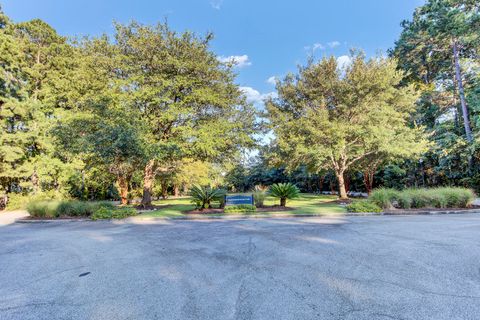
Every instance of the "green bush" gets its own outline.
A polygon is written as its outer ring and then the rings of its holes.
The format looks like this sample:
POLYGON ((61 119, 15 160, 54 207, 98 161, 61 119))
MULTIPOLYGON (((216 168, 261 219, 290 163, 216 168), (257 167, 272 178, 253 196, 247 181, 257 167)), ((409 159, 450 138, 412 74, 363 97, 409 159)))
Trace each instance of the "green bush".
POLYGON ((369 200, 376 204, 378 206, 383 209, 389 209, 393 207, 393 202, 397 200, 399 192, 397 190, 388 188, 380 188, 372 191, 371 195, 369 196, 369 200))
POLYGON ((26 195, 19 193, 8 193, 8 201, 6 207, 7 210, 11 210, 26 209, 29 203, 33 201, 42 201, 61 200, 65 198, 59 193, 52 191, 47 192, 40 192, 34 195, 26 195))
POLYGON ((104 219, 123 219, 128 217, 137 215, 137 210, 133 208, 123 207, 125 208, 116 208, 100 207, 91 215, 91 219, 93 220, 104 219))
POLYGON ((61 201, 48 200, 46 201, 35 201, 28 203, 27 208, 26 208, 29 213, 32 217, 43 218, 55 218, 59 216, 58 213, 58 209, 61 203, 61 201))
POLYGON ((254 205, 246 204, 242 204, 240 205, 230 205, 225 207, 224 210, 225 213, 245 213, 254 212, 256 211, 256 207, 254 205))
POLYGON ((368 200, 362 200, 358 201, 355 201, 350 204, 346 206, 348 212, 362 213, 363 212, 373 212, 377 213, 382 211, 382 208, 381 208, 376 204, 368 200))
POLYGON ((211 203, 215 201, 222 203, 223 199, 226 195, 226 191, 221 189, 213 189, 209 187, 205 187, 194 185, 190 190, 189 194, 192 198, 192 203, 194 203, 197 209, 203 210, 203 209, 211 207, 211 203))
POLYGON ((47 218, 57 218, 62 216, 71 217, 90 217, 97 209, 104 208, 112 209, 116 206, 111 202, 106 201, 96 202, 86 202, 73 200, 71 201, 45 200, 41 201, 31 201, 27 206, 27 210, 32 217, 47 218))
POLYGON ((397 201, 397 206, 401 208, 408 209, 412 208, 412 205, 413 201, 411 193, 406 190, 403 191, 398 193, 396 201, 397 201))
POLYGON ((384 209, 388 209, 394 206, 401 209, 422 208, 467 208, 475 198, 475 195, 473 191, 469 189, 457 187, 441 187, 428 189, 422 188, 415 189, 417 188, 406 189, 402 191, 398 191, 391 189, 380 189, 374 190, 368 199, 384 209))
POLYGON ((266 192, 264 191, 257 191, 253 192, 254 203, 256 207, 262 207, 264 206, 264 202, 267 196, 266 192))
POLYGON ((274 197, 280 199, 280 206, 286 206, 286 200, 289 199, 293 199, 298 197, 300 193, 300 191, 297 186, 291 183, 278 183, 270 186, 269 194, 274 197))

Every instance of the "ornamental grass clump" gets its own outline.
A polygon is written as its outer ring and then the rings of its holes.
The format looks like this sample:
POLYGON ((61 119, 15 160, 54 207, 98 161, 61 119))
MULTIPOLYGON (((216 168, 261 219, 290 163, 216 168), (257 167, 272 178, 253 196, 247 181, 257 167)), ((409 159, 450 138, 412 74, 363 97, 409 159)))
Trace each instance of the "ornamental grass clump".
POLYGON ((97 210, 101 208, 107 208, 112 209, 116 206, 111 202, 106 201, 90 202, 74 200, 43 200, 41 201, 31 201, 27 206, 27 210, 32 217, 43 218, 75 217, 89 217, 97 210))
POLYGON ((399 191, 389 188, 380 188, 374 190, 369 197, 369 200, 376 204, 378 206, 383 209, 389 209, 393 208, 393 203, 397 201, 399 195, 399 191))
POLYGON ((268 187, 261 185, 256 185, 253 192, 254 203, 256 207, 264 207, 264 202, 267 196, 268 187))
POLYGON ((270 186, 269 194, 273 197, 275 198, 279 198, 280 200, 280 206, 285 207, 286 205, 286 200, 289 199, 293 199, 299 197, 300 191, 297 186, 291 183, 278 183, 270 186))
POLYGON ((392 209, 393 207, 403 209, 441 208, 465 208, 469 207, 475 198, 475 194, 471 189, 456 187, 440 187, 438 188, 412 188, 399 191, 392 189, 387 189, 383 188, 374 190, 368 199, 384 209, 392 209))

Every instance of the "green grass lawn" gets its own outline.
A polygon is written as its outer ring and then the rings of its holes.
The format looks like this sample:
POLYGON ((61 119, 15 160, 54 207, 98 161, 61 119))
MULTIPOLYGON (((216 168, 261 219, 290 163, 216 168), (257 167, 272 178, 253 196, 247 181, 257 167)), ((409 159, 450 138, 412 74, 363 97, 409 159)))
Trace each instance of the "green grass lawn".
MULTIPOLYGON (((287 206, 295 208, 295 210, 288 211, 268 212, 258 212, 258 214, 310 214, 333 215, 345 214, 346 210, 344 207, 332 202, 337 198, 334 196, 306 194, 301 194, 299 198, 287 201, 287 206)), ((182 198, 172 198, 164 200, 154 201, 153 204, 163 206, 166 208, 161 208, 155 211, 146 212, 141 214, 141 217, 179 217, 185 214, 184 212, 194 209, 194 205, 191 203, 189 198, 186 197, 182 198)), ((270 206, 270 205, 279 204, 279 200, 269 197, 265 200, 265 205, 270 206)), ((220 214, 212 214, 217 216, 220 214)))

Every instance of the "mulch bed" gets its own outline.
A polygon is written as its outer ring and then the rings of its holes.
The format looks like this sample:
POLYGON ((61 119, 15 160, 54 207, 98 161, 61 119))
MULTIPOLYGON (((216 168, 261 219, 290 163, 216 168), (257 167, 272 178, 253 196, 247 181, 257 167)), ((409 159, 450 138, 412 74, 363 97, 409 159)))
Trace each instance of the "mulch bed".
MULTIPOLYGON (((269 206, 261 207, 257 208, 255 212, 251 212, 251 214, 259 213, 264 212, 269 212, 288 211, 295 210, 295 208, 289 207, 282 207, 278 205, 273 205, 275 206, 269 206)), ((194 210, 183 212, 185 214, 224 214, 224 210, 223 209, 215 208, 209 208, 211 209, 198 210, 194 210)), ((236 213, 232 213, 230 214, 234 214, 236 213)))

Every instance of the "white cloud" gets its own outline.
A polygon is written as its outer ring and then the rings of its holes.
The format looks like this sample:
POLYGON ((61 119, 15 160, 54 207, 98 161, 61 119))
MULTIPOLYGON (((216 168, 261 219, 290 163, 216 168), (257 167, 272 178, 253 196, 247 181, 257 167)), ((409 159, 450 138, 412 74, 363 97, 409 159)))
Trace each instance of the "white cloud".
POLYGON ((319 50, 317 49, 324 50, 325 48, 325 46, 320 43, 317 43, 313 44, 313 49, 312 47, 313 51, 319 50))
POLYGON ((340 44, 340 42, 338 41, 331 41, 333 42, 328 42, 327 44, 330 48, 334 48, 339 46, 340 44))
POLYGON ((211 7, 217 10, 220 10, 223 3, 223 0, 211 0, 210 3, 211 7))
POLYGON ((223 56, 219 56, 218 59, 220 62, 225 63, 231 63, 235 65, 236 67, 241 68, 246 66, 250 66, 252 64, 249 59, 248 55, 232 55, 234 56, 229 56, 227 57, 223 56))
POLYGON ((314 43, 313 45, 305 46, 304 48, 305 50, 314 52, 318 50, 324 50, 328 47, 330 48, 334 48, 339 46, 342 44, 338 41, 333 41, 329 42, 325 45, 321 43, 314 43))
POLYGON ((252 103, 258 108, 256 109, 263 109, 265 100, 269 98, 274 98, 278 97, 276 92, 271 92, 262 94, 257 90, 251 87, 240 87, 240 89, 243 93, 246 98, 247 102, 252 103))
POLYGON ((352 61, 351 57, 347 55, 344 55, 337 58, 337 63, 338 69, 343 70, 349 66, 352 62, 352 61))
POLYGON ((272 76, 268 78, 266 82, 272 85, 276 85, 277 78, 276 76, 272 76))

